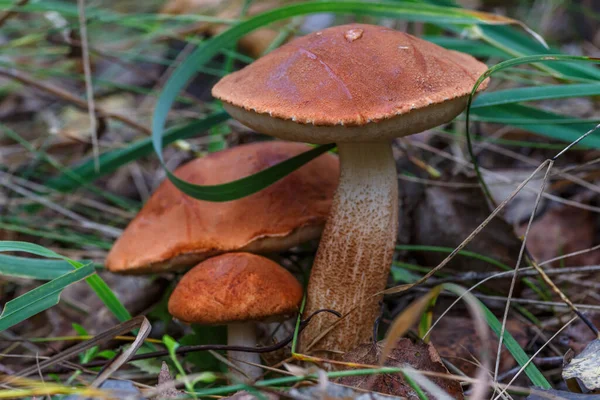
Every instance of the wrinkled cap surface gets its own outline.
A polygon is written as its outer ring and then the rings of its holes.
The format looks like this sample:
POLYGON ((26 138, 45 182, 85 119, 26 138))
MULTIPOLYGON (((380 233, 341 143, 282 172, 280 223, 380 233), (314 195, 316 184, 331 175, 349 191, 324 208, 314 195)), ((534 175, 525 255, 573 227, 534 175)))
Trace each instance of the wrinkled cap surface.
MULTIPOLYGON (((179 191, 168 179, 164 181, 128 226, 112 248, 106 260, 106 267, 114 273, 139 274, 180 269, 191 266, 209 257, 231 251, 245 251, 263 253, 282 251, 319 236, 327 218, 339 175, 339 162, 337 156, 325 153, 270 186, 252 195, 230 202, 212 202, 196 200, 179 191)), ((194 184, 212 185, 230 182, 258 172, 310 149, 306 144, 272 141, 238 146, 189 162, 175 171, 175 175, 194 184)))
POLYGON ((225 324, 233 322, 256 321, 291 315, 298 310, 302 297, 302 287, 295 277, 285 269, 269 259, 248 253, 229 253, 206 260, 186 273, 173 291, 168 304, 169 313, 183 322, 205 324, 225 324))
MULTIPOLYGON (((389 138, 418 132, 451 120, 464 109, 467 97, 480 75, 487 70, 486 65, 467 54, 449 50, 408 34, 379 26, 360 24, 352 24, 333 27, 298 38, 279 48, 242 69, 224 77, 213 88, 213 95, 222 100, 233 117, 261 132, 284 138, 317 142, 366 140, 364 136, 353 137, 352 129, 340 130, 340 125, 348 128, 375 125, 367 135, 375 137, 389 138), (282 124, 282 120, 308 126, 303 128, 287 124, 282 124), (313 134, 315 126, 323 128, 318 134, 313 134), (279 132, 283 125, 289 129, 279 132), (325 139, 319 140, 319 135, 326 135, 325 139)), ((488 85, 484 81, 480 90, 488 85)))

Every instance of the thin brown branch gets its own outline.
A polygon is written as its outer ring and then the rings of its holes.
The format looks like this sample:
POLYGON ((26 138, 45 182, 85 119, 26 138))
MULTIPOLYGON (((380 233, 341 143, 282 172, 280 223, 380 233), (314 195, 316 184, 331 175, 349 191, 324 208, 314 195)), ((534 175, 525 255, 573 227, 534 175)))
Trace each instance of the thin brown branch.
MULTIPOLYGON (((51 84, 41 82, 28 74, 0 67, 0 75, 45 92, 59 98, 64 101, 68 102, 83 110, 88 110, 88 103, 83 99, 61 88, 51 84)), ((108 111, 96 106, 95 113, 97 117, 114 119, 145 134, 150 135, 152 131, 145 126, 120 114, 108 111)))

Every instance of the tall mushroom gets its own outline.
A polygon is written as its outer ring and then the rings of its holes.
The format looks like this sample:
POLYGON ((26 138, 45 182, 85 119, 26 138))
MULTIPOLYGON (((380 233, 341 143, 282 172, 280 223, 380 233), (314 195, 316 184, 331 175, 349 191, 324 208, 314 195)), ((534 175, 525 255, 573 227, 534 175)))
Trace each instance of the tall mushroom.
MULTIPOLYGON (((182 193, 168 180, 162 183, 114 245, 107 258, 106 265, 113 272, 125 274, 141 274, 182 269, 193 265, 209 257, 231 251, 244 251, 256 253, 276 252, 288 249, 320 235, 328 215, 339 174, 338 158, 330 154, 324 154, 262 191, 241 199, 220 203, 196 200, 182 193)), ((237 146, 190 162, 176 170, 175 175, 196 184, 211 185, 229 182, 253 174, 309 149, 306 144, 274 141, 237 146)))
MULTIPOLYGON (((298 281, 285 269, 267 258, 247 253, 229 253, 206 260, 186 273, 176 287, 169 300, 168 307, 170 313, 181 321, 209 325, 228 325, 228 345, 251 347, 256 346, 256 331, 255 322, 281 319, 297 313, 302 297, 302 288, 298 281)), ((248 378, 255 379, 261 375, 261 369, 248 363, 260 364, 260 356, 256 353, 237 351, 230 351, 227 356, 248 378)))
MULTIPOLYGON (((383 27, 363 24, 354 24, 329 28, 294 40, 240 70, 224 77, 213 88, 213 95, 222 100, 231 116, 257 131, 284 139, 314 143, 337 143, 341 165, 340 182, 313 267, 308 288, 306 314, 325 307, 349 314, 317 343, 319 349, 346 351, 371 338, 374 322, 380 311, 378 294, 385 288, 393 256, 397 225, 397 179, 391 144, 394 138, 414 134, 450 121, 465 108, 468 96, 478 77, 487 69, 485 65, 467 54, 451 51, 407 34, 383 27)), ((337 320, 330 315, 321 314, 304 331, 301 344, 304 350, 337 320)))

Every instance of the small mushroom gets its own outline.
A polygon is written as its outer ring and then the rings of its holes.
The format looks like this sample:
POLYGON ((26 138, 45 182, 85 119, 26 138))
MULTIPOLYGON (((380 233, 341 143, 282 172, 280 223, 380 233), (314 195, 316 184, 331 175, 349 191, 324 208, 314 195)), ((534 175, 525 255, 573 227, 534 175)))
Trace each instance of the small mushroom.
MULTIPOLYGON (((285 318, 297 312, 302 298, 302 287, 293 275, 276 263, 266 258, 248 253, 230 253, 211 258, 199 264, 184 275, 171 295, 168 305, 169 312, 175 317, 185 322, 212 325, 226 324, 228 328, 228 345, 252 347, 256 345, 256 321, 273 321, 285 318)), ((260 357, 257 353, 230 351, 227 357, 248 377, 255 380, 262 374, 261 368, 249 364, 260 364, 260 357)))
MULTIPOLYGON (((397 226, 398 204, 397 174, 391 144, 394 138, 414 134, 450 121, 463 111, 474 84, 487 67, 469 55, 443 48, 405 33, 374 25, 353 24, 329 28, 294 40, 238 71, 225 76, 213 87, 212 94, 224 102, 224 107, 236 119, 259 132, 288 140, 316 143, 337 143, 341 165, 340 181, 312 270, 307 293, 307 315, 321 308, 334 309, 348 315, 317 343, 317 349, 345 352, 371 339, 374 322, 380 312, 381 291, 385 289, 393 257, 397 226)), ((303 332, 301 346, 302 351, 339 320, 331 315, 319 314, 303 332)), ((486 80, 478 89, 487 87, 486 80)))
MULTIPOLYGON (((184 269, 212 256, 234 251, 245 251, 255 253, 267 253, 285 250, 320 236, 329 212, 339 173, 339 163, 336 155, 324 154, 265 189, 242 199, 222 203, 196 200, 182 193, 168 180, 162 183, 113 246, 106 260, 107 268, 113 272, 125 274, 141 274, 184 269)), ((222 184, 248 176, 310 149, 306 144, 273 141, 242 145, 194 160, 177 169, 175 175, 194 184, 207 185, 222 184)))

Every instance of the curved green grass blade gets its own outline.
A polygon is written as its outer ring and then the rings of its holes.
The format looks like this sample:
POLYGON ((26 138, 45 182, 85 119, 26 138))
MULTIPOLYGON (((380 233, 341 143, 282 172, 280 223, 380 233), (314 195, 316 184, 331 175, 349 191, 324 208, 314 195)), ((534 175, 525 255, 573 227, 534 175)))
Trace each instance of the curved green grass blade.
MULTIPOLYGON (((491 202, 491 205, 495 203, 485 182, 481 174, 478 163, 473 150, 472 140, 469 127, 470 116, 473 111, 471 109, 475 94, 483 81, 494 73, 498 71, 520 65, 570 61, 592 63, 600 63, 600 58, 596 58, 583 56, 574 56, 557 54, 553 55, 541 54, 543 55, 533 55, 504 61, 488 69, 485 73, 481 75, 473 87, 467 103, 466 114, 466 132, 467 146, 469 154, 473 163, 475 172, 484 194, 491 202)), ((547 126, 543 125, 526 125, 531 130, 538 129, 540 134, 549 136, 556 135, 556 131, 552 131, 553 125, 547 126)), ((580 146, 588 146, 592 143, 597 146, 600 140, 597 135, 590 135, 584 139, 585 143, 579 143, 580 146)), ((575 133, 577 138, 596 127, 594 125, 589 129, 583 129, 575 133)), ((513 104, 512 107, 526 107, 519 105, 513 104)), ((495 107, 508 107, 509 105, 495 107)), ((533 108, 533 110, 542 111, 533 108)), ((575 140, 566 140, 572 142, 575 140)))
MULTIPOLYGON (((505 52, 512 57, 520 57, 543 54, 550 55, 559 54, 560 50, 553 48, 547 49, 538 42, 525 34, 511 27, 505 26, 482 26, 476 27, 477 35, 480 39, 505 52)), ((589 79, 591 81, 596 81, 600 79, 600 70, 589 65, 564 62, 558 62, 550 65, 543 65, 542 69, 555 76, 568 79, 569 77, 589 79)))
MULTIPOLYGON (((129 144, 124 148, 117 150, 109 151, 100 155, 98 159, 99 169, 96 171, 93 158, 86 160, 78 165, 56 177, 48 181, 46 185, 54 189, 64 192, 72 191, 109 173, 130 162, 138 159, 152 153, 153 150, 151 138, 145 138, 129 144)), ((163 138, 163 147, 178 140, 195 136, 228 119, 229 117, 226 112, 222 111, 210 115, 200 120, 181 126, 171 128, 166 131, 163 138)))
POLYGON ((313 159, 334 148, 334 144, 320 146, 284 161, 274 166, 247 177, 221 185, 209 185, 207 186, 191 184, 177 177, 165 168, 168 177, 177 188, 188 195, 197 199, 216 202, 230 201, 253 194, 274 183, 313 159))
POLYGON ((0 316, 0 332, 5 330, 59 303, 61 291, 68 286, 83 279, 87 278, 94 274, 95 270, 93 265, 87 265, 71 271, 16 298, 6 303, 0 316))
POLYGON ((67 262, 77 269, 83 266, 83 264, 77 262, 69 259, 55 252, 37 244, 19 241, 0 241, 0 252, 24 252, 48 258, 52 258, 61 259, 67 262))
POLYGON ((293 171, 331 147, 322 147, 318 148, 239 181, 212 187, 193 185, 177 178, 166 169, 162 154, 163 142, 162 137, 168 114, 178 94, 187 84, 197 71, 218 53, 222 48, 227 48, 249 32, 276 21, 296 16, 325 12, 363 14, 427 22, 463 24, 496 23, 518 23, 514 20, 493 18, 484 13, 473 13, 462 9, 407 2, 371 2, 349 1, 314 1, 290 5, 262 13, 236 25, 224 32, 201 44, 183 63, 178 66, 165 85, 156 105, 152 126, 152 139, 155 150, 169 178, 180 190, 193 197, 204 200, 217 201, 233 200, 258 191, 293 171))

